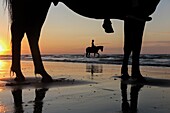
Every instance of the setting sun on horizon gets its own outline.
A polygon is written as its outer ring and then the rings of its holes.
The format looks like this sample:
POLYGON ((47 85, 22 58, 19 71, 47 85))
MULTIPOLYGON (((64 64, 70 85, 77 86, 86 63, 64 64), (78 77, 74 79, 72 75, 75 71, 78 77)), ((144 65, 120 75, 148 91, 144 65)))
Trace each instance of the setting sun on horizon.
POLYGON ((5 48, 0 41, 0 55, 4 54, 5 48))
POLYGON ((0 39, 0 55, 4 55, 9 54, 10 49, 9 48, 7 45, 8 45, 6 42, 0 39))

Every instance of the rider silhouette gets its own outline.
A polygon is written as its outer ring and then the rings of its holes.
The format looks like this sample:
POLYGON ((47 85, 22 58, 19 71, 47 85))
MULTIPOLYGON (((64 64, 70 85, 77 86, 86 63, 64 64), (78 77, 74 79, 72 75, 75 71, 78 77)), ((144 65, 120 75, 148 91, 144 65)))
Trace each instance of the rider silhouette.
POLYGON ((94 49, 96 47, 94 43, 94 40, 92 40, 91 47, 94 49))

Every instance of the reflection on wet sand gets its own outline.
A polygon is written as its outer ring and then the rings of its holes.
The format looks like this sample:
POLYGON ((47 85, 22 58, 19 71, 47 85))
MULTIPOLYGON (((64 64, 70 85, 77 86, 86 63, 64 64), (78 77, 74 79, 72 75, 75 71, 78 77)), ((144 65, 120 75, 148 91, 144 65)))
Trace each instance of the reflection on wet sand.
POLYGON ((4 75, 9 75, 9 70, 10 64, 8 62, 1 60, 0 61, 0 78, 2 78, 6 76, 4 75))
MULTIPOLYGON (((35 89, 35 96, 34 105, 34 109, 33 113, 42 113, 43 104, 43 100, 45 96, 45 95, 48 90, 47 88, 42 88, 40 89, 35 89)), ((24 113, 24 111, 22 103, 23 103, 22 98, 22 89, 15 89, 11 91, 13 96, 14 104, 14 113, 24 113)))
POLYGON ((121 88, 122 102, 122 112, 125 113, 137 113, 138 99, 139 92, 140 90, 143 86, 144 85, 138 84, 131 85, 130 96, 130 102, 129 104, 128 99, 127 94, 128 96, 127 91, 128 85, 124 83, 121 82, 121 88))
POLYGON ((86 66, 86 72, 90 72, 91 74, 91 79, 95 78, 94 77, 94 74, 97 73, 103 73, 103 66, 102 65, 88 64, 86 66))

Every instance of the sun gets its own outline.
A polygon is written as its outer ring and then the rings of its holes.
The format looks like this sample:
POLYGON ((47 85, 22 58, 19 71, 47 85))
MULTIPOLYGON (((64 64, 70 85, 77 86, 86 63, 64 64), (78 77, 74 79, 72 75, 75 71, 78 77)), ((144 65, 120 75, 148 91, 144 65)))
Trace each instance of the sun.
POLYGON ((0 42, 0 55, 6 54, 4 53, 7 51, 7 47, 5 43, 1 41, 0 42))
POLYGON ((0 54, 3 53, 4 50, 1 44, 0 46, 0 54))
POLYGON ((3 48, 0 44, 0 52, 3 51, 3 48))

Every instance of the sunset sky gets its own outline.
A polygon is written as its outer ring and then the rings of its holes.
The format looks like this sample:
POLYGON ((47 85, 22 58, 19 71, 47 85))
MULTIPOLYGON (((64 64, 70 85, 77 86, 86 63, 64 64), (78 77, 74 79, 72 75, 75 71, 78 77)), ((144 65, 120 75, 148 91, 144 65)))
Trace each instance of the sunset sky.
MULTIPOLYGON (((84 54, 86 46, 91 46, 91 40, 94 39, 95 41, 95 45, 104 45, 104 53, 115 54, 123 53, 123 21, 112 19, 112 23, 115 33, 111 34, 105 33, 102 27, 103 20, 97 20, 85 17, 75 13, 62 3, 59 3, 57 6, 51 5, 48 15, 43 27, 41 34, 40 42, 41 52, 44 54, 76 54, 74 53, 80 54, 84 54)), ((157 8, 155 13, 151 15, 154 19, 150 22, 147 22, 145 29, 144 36, 143 44, 142 53, 146 54, 149 53, 160 54, 158 53, 166 54, 170 54, 170 13, 169 15, 170 7, 170 0, 161 0, 161 1, 157 8)), ((10 49, 11 44, 10 42, 11 38, 10 35, 10 29, 9 31, 10 25, 7 10, 4 10, 3 4, 3 0, 0 0, 0 54, 11 54, 10 49)), ((22 54, 30 54, 30 51, 26 37, 25 37, 22 43, 22 54)))

